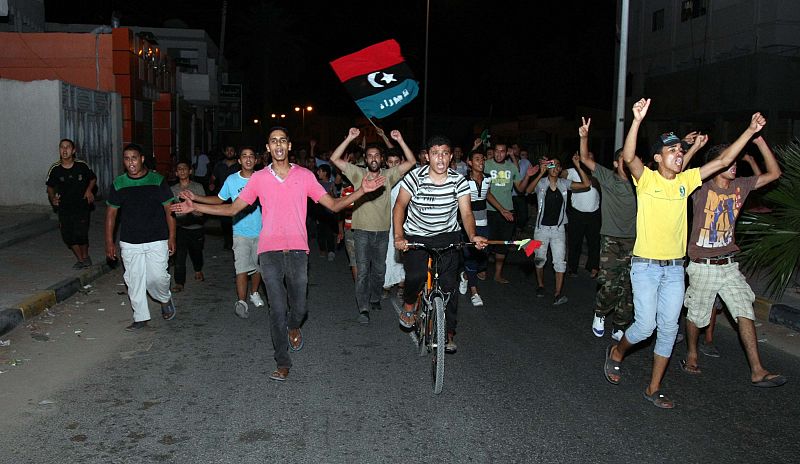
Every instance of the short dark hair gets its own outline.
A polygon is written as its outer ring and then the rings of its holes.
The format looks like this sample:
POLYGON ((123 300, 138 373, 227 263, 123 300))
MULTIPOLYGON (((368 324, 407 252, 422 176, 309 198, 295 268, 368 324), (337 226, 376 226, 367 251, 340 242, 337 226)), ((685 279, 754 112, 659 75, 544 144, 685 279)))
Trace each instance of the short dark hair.
POLYGON ((468 159, 471 160, 472 160, 475 155, 480 154, 485 156, 485 150, 480 149, 480 147, 478 147, 470 152, 468 155, 468 159))
POLYGON ((403 156, 397 148, 390 148, 385 151, 384 156, 386 158, 393 157, 402 158, 403 156))
POLYGON ((330 178, 332 174, 332 170, 329 164, 322 164, 318 166, 317 165, 317 170, 321 170, 326 173, 329 178, 330 178))
POLYGON ((142 146, 136 143, 130 143, 126 145, 125 145, 123 149, 123 153, 126 151, 136 151, 142 156, 144 156, 144 151, 142 146))
POLYGON ((240 148, 238 152, 240 157, 244 150, 249 150, 253 152, 253 154, 257 156, 258 154, 254 147, 250 146, 244 146, 240 148))
POLYGON ((452 146, 451 141, 449 138, 443 135, 434 135, 430 137, 425 148, 429 151, 431 147, 436 146, 446 145, 450 148, 452 146))
POLYGON ((724 144, 718 144, 711 147, 706 151, 703 158, 704 164, 715 159, 720 156, 723 151, 731 145, 726 143, 724 144))
POLYGON ((286 135, 288 140, 290 138, 288 129, 282 126, 273 126, 267 131, 267 135, 269 138, 269 135, 273 132, 277 130, 283 131, 286 135))
POLYGON ((370 149, 374 149, 378 150, 378 153, 382 156, 384 155, 384 151, 380 144, 374 143, 370 143, 365 146, 364 152, 366 155, 366 152, 370 149))
POLYGON ((76 147, 75 142, 72 140, 68 138, 64 138, 60 140, 59 145, 59 146, 64 142, 69 142, 72 146, 74 150, 76 147))

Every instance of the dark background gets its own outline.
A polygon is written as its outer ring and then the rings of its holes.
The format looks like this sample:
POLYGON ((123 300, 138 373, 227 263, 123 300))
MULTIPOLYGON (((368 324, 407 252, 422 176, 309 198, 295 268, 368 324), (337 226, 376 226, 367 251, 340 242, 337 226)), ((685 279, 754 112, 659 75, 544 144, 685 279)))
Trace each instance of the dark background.
MULTIPOLYGON (((610 109, 614 85, 615 1, 549 2, 431 0, 428 87, 429 114, 501 118, 525 114, 572 116, 576 105, 610 109)), ((400 42, 404 56, 423 86, 424 76, 426 1, 235 1, 228 1, 225 52, 229 65, 231 83, 245 83, 245 111, 255 116, 274 111, 286 111, 296 105, 312 104, 320 114, 358 117, 360 113, 328 65, 329 61, 391 37, 400 42)), ((175 27, 184 22, 187 27, 204 29, 218 45, 220 37, 222 1, 197 0, 193 1, 87 1, 77 8, 73 2, 45 1, 48 22, 95 24, 109 24, 112 11, 121 12, 121 25, 175 27)), ((421 95, 397 115, 421 117, 423 100, 421 95)))

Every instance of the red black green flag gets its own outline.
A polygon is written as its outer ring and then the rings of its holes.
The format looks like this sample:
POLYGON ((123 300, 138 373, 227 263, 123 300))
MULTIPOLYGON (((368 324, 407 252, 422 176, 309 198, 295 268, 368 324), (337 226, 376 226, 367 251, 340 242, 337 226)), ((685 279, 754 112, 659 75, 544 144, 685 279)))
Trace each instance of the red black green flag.
POLYGON ((400 52, 400 46, 395 40, 390 39, 337 59, 330 63, 334 71, 364 114, 369 118, 382 118, 390 115, 412 100, 418 93, 418 84, 400 52))

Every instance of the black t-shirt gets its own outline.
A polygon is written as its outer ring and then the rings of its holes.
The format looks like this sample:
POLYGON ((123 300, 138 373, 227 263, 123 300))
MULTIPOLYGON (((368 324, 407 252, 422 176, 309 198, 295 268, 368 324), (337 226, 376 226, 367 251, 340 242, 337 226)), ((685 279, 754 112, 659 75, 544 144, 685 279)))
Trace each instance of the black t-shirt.
POLYGON ((60 195, 59 212, 72 212, 89 211, 92 207, 84 198, 84 196, 89 184, 96 176, 86 163, 77 159, 69 169, 63 167, 59 161, 51 165, 47 176, 46 185, 53 188, 60 195))
POLYGON ((541 222, 541 225, 548 226, 558 226, 563 202, 563 198, 562 194, 558 189, 554 190, 547 187, 544 202, 544 210, 541 222))
POLYGON ((169 235, 164 206, 172 202, 173 195, 165 179, 159 174, 153 171, 148 171, 145 175, 139 178, 132 178, 126 173, 115 178, 107 200, 108 207, 119 208, 120 232, 120 240, 129 243, 146 243, 168 239, 169 235))
POLYGON ((225 162, 225 160, 221 160, 215 165, 212 173, 214 177, 215 181, 215 188, 218 193, 228 176, 241 170, 241 166, 238 161, 229 166, 225 162))

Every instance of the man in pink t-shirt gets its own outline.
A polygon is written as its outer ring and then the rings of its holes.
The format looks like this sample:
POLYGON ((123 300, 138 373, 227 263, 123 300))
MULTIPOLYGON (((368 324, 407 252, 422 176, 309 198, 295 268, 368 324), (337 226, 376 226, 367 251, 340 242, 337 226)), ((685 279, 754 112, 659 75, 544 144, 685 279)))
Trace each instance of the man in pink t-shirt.
POLYGON ((307 314, 306 301, 307 284, 308 242, 305 222, 308 198, 335 212, 344 208, 365 194, 382 186, 385 179, 379 175, 364 179, 360 188, 349 197, 333 199, 317 181, 312 171, 288 162, 291 147, 288 132, 285 128, 276 127, 269 130, 267 150, 272 156, 272 163, 264 169, 254 173, 233 204, 209 205, 196 204, 189 200, 172 206, 173 211, 181 213, 196 211, 209 214, 232 216, 258 199, 262 208, 262 227, 259 239, 259 264, 269 300, 271 332, 277 367, 269 378, 280 381, 286 380, 292 363, 288 351, 299 351, 304 345, 300 327, 307 314))

